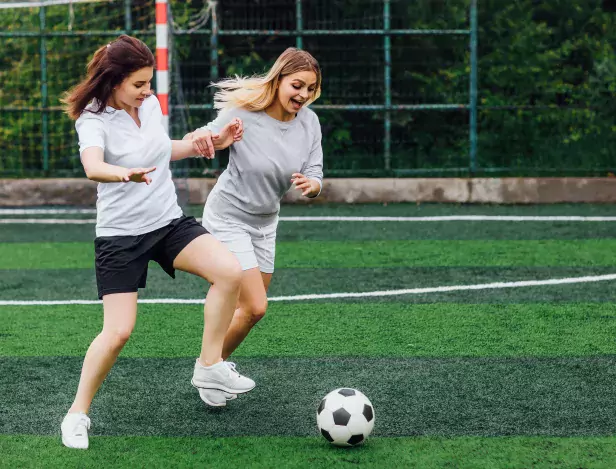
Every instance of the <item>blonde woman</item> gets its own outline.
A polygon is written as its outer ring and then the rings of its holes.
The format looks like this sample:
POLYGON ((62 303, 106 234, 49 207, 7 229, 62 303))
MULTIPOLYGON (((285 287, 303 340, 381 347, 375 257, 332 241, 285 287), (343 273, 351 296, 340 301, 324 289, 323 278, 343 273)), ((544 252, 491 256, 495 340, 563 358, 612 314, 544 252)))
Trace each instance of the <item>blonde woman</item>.
MULTIPOLYGON (((230 148, 230 163, 218 180, 205 205, 203 217, 203 226, 235 254, 241 265, 243 271, 237 308, 223 344, 223 358, 227 359, 246 337, 255 324, 264 316, 268 303, 266 294, 274 271, 275 243, 281 197, 294 185, 305 197, 313 198, 321 194, 323 155, 321 145, 321 130, 317 115, 306 107, 319 97, 321 92, 321 72, 318 62, 306 51, 290 48, 283 52, 265 75, 249 78, 238 77, 224 80, 216 84, 215 106, 220 112, 214 121, 183 138, 192 140, 195 150, 213 157, 213 143, 226 123, 233 122, 237 125, 241 141, 234 141, 230 148)), ((200 389, 202 401, 214 406, 224 406, 227 399, 236 397, 213 389, 200 389)))

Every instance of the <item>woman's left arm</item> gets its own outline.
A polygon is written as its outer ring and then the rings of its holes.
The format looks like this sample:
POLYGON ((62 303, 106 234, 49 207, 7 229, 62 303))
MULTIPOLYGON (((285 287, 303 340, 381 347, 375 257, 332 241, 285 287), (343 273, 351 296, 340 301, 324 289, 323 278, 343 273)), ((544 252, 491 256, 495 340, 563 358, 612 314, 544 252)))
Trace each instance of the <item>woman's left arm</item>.
POLYGON ((183 140, 172 140, 172 151, 171 160, 174 161, 194 156, 201 156, 210 159, 214 158, 216 150, 221 150, 227 148, 233 143, 240 141, 243 136, 243 123, 241 119, 236 117, 226 124, 219 133, 213 135, 210 130, 203 128, 199 129, 184 136, 183 140))
POLYGON ((320 123, 317 116, 315 114, 314 136, 310 153, 309 158, 301 173, 295 173, 292 177, 292 181, 295 185, 297 190, 301 190, 303 195, 310 198, 315 198, 320 194, 322 189, 323 169, 323 154, 321 142, 322 138, 320 123))

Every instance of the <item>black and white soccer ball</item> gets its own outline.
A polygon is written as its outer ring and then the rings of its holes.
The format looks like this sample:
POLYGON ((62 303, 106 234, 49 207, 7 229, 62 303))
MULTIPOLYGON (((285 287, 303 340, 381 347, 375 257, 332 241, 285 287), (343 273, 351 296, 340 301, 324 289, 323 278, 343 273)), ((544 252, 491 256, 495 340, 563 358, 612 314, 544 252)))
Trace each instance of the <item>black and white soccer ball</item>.
POLYGON ((363 443, 373 430, 375 418, 374 409, 369 399, 358 390, 349 388, 340 388, 329 393, 322 400, 317 411, 317 423, 319 431, 332 444, 338 446, 353 446, 363 443))

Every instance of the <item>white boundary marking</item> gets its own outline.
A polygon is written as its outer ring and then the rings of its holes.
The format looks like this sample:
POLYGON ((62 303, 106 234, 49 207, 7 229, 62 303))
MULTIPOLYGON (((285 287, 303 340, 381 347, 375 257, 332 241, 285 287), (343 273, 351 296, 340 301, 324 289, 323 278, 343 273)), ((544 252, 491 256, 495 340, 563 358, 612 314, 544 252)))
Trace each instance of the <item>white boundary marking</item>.
POLYGON ((96 209, 33 209, 29 208, 21 209, 14 209, 0 208, 0 215, 35 215, 46 214, 50 215, 53 214, 96 214, 96 209))
POLYGON ((39 224, 50 225, 57 224, 72 225, 76 225, 95 224, 97 220, 93 219, 27 219, 0 219, 0 224, 39 224))
POLYGON ((347 216, 314 216, 292 217, 280 217, 280 221, 355 221, 359 222, 374 221, 413 222, 463 221, 513 221, 517 222, 530 221, 548 221, 582 221, 586 222, 591 221, 595 222, 616 221, 616 216, 612 217, 558 216, 496 216, 470 215, 462 216, 456 215, 454 216, 434 216, 412 217, 398 217, 376 216, 363 217, 347 216))
POLYGON ((109 1, 103 0, 43 0, 38 2, 32 1, 9 3, 0 2, 0 9, 6 9, 29 8, 51 6, 68 4, 75 3, 109 3, 109 1))
MULTIPOLYGON (((447 292, 512 288, 536 286, 587 283, 616 280, 616 274, 608 274, 604 275, 542 280, 532 280, 512 282, 500 282, 484 284, 446 286, 408 289, 365 292, 319 294, 311 294, 288 296, 270 297, 267 301, 294 301, 328 299, 353 298, 378 297, 434 293, 443 293, 447 292)), ((101 301, 89 300, 30 301, 17 301, 0 301, 0 306, 37 306, 60 305, 86 305, 101 304, 101 301)), ((205 299, 142 299, 137 301, 142 304, 203 304, 205 299)))
MULTIPOLYGON (((305 222, 310 221, 333 222, 431 222, 454 221, 476 221, 535 222, 616 222, 616 217, 601 216, 492 216, 471 215, 467 216, 443 216, 409 217, 393 217, 379 216, 365 217, 343 216, 298 216, 280 217, 279 220, 283 222, 305 222)), ((95 224, 97 219, 30 218, 0 218, 0 224, 95 224)), ((15 215, 25 215, 26 213, 17 212, 6 214, 15 215)), ((28 212, 28 214, 46 214, 42 212, 28 212)), ((78 212, 86 214, 91 212, 78 212)), ((3 210, 0 209, 0 216, 3 210)))

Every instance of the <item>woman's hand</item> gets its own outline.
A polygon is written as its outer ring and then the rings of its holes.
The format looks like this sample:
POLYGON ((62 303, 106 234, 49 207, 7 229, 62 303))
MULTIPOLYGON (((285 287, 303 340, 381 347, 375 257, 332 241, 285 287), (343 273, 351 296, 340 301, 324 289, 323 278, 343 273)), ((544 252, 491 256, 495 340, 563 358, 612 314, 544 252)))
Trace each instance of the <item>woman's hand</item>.
POLYGON ((127 182, 146 183, 148 186, 152 181, 150 177, 146 175, 156 170, 156 167, 152 167, 150 168, 138 168, 126 169, 122 177, 122 182, 127 182))
POLYGON ((192 140, 194 152, 206 158, 210 159, 214 158, 216 150, 221 150, 227 148, 232 144, 241 140, 243 136, 243 123, 240 118, 235 118, 225 126, 219 134, 213 134, 208 130, 197 130, 184 136, 184 139, 192 140))
POLYGON ((212 137, 215 145, 216 149, 222 149, 226 148, 232 144, 241 140, 243 136, 243 121, 239 118, 234 118, 226 125, 219 134, 212 137))
POLYGON ((296 190, 301 190, 303 196, 313 197, 317 195, 320 189, 320 185, 318 181, 313 179, 309 179, 300 173, 293 173, 291 181, 295 186, 296 190))
POLYGON ((214 158, 215 152, 214 144, 212 138, 212 132, 208 130, 198 130, 186 135, 183 139, 189 139, 192 143, 194 152, 203 157, 210 159, 214 158))

